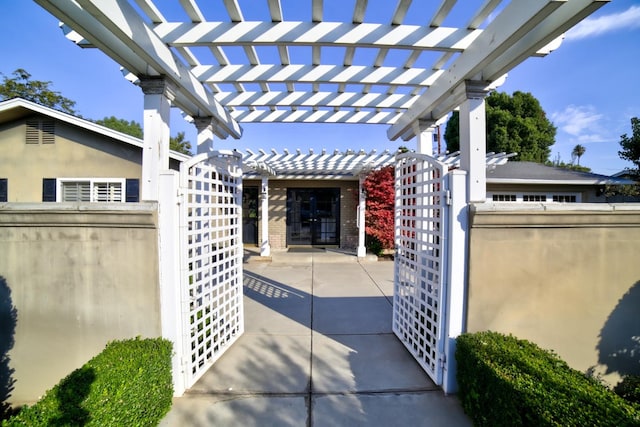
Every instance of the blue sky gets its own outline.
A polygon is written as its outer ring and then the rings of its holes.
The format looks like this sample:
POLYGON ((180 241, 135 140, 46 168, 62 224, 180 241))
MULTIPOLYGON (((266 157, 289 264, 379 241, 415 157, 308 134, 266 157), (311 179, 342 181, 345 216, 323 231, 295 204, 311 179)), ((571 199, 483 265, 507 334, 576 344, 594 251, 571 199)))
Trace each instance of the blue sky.
MULTIPOLYGON (((613 0, 569 32, 559 49, 544 58, 531 58, 510 72, 505 84, 497 90, 511 93, 518 90, 533 93, 557 128, 556 143, 552 148, 552 160, 559 156, 565 162, 571 161, 571 150, 577 143, 587 147, 580 164, 590 167, 595 172, 609 175, 631 165, 618 157, 620 135, 631 133, 630 118, 640 116, 640 0, 613 0)), ((0 35, 3 41, 0 45, 0 72, 8 76, 19 67, 31 73, 33 79, 51 81, 53 89, 76 102, 76 109, 85 118, 97 119, 113 116, 142 123, 143 96, 141 90, 124 79, 117 64, 97 49, 81 49, 65 38, 58 26, 58 20, 32 1, 0 0, 0 35)), ((414 142, 390 141, 386 138, 387 125, 243 124, 244 134, 241 140, 216 140, 216 148, 315 149, 395 149, 400 145, 414 146, 414 142)), ((179 110, 173 108, 171 121, 172 135, 182 130, 193 144, 196 139, 195 127, 182 119, 179 110)))

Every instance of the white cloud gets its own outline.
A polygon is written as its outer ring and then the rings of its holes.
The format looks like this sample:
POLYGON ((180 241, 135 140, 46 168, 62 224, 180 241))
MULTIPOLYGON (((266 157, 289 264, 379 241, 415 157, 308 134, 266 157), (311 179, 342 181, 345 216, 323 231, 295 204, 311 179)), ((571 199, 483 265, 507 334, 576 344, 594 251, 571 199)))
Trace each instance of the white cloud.
POLYGON ((610 32, 626 29, 640 28, 640 6, 632 6, 623 12, 605 15, 595 18, 588 18, 582 21, 566 33, 565 40, 578 40, 586 38, 593 37, 610 32))
POLYGON ((588 143, 610 141, 612 137, 604 135, 608 135, 603 124, 603 114, 597 112, 594 106, 588 105, 580 106, 570 105, 560 112, 553 112, 550 117, 553 123, 563 132, 570 136, 571 142, 582 143, 588 143))

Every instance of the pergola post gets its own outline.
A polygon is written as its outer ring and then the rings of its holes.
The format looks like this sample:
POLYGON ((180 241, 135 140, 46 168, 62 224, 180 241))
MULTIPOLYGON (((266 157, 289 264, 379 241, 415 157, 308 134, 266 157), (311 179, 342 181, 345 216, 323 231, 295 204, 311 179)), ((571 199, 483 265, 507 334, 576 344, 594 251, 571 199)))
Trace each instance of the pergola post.
POLYGON ((214 136, 213 132, 214 122, 214 117, 194 117, 194 123, 198 131, 197 138, 197 154, 206 153, 213 151, 213 140, 214 136))
POLYGON ((486 126, 485 103, 484 99, 488 93, 486 89, 488 83, 484 82, 465 81, 466 98, 459 109, 460 162, 461 170, 467 171, 467 202, 486 202, 486 126))
POLYGON ((269 221, 268 182, 268 175, 262 175, 261 186, 261 236, 260 255, 265 257, 270 256, 271 251, 269 239, 269 221))
POLYGON ((359 180, 358 191, 359 195, 357 213, 358 238, 357 257, 366 257, 365 234, 365 224, 366 202, 366 194, 364 190, 363 184, 366 177, 364 174, 359 174, 359 180))
POLYGON ((175 91, 168 81, 160 77, 146 77, 140 79, 140 85, 144 94, 144 107, 143 128, 144 132, 143 143, 141 197, 143 201, 157 201, 159 194, 159 176, 161 171, 169 169, 170 122, 170 112, 171 102, 174 98, 175 91))
POLYGON ((430 120, 419 120, 414 123, 414 129, 416 137, 416 153, 424 154, 433 155, 433 143, 434 127, 437 122, 430 120))

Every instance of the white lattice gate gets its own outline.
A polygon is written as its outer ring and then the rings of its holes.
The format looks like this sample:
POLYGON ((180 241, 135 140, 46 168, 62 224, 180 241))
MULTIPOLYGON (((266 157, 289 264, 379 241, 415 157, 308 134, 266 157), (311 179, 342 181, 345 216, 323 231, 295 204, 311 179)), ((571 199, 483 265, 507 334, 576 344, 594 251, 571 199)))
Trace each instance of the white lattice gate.
POLYGON ((438 386, 442 384, 444 346, 445 288, 444 284, 445 274, 446 235, 448 214, 447 210, 447 166, 428 156, 414 153, 407 153, 397 156, 396 171, 395 234, 396 244, 394 297, 393 308, 393 331, 438 386))
POLYGON ((210 154, 201 154, 182 164, 180 172, 180 228, 181 264, 180 279, 181 283, 183 350, 184 354, 182 359, 186 388, 191 387, 200 377, 244 331, 242 276, 242 236, 241 229, 242 187, 241 154, 229 152, 215 152, 210 154))

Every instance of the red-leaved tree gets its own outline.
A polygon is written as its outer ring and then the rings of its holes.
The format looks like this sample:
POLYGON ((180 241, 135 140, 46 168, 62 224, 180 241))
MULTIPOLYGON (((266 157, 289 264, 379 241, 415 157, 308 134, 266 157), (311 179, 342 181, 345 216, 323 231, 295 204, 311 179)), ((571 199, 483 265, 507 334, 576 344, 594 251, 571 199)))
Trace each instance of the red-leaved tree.
POLYGON ((379 241, 383 249, 392 249, 394 246, 394 201, 395 197, 394 182, 394 166, 388 166, 381 169, 371 172, 364 181, 363 186, 366 193, 366 208, 365 233, 373 237, 379 241))

